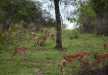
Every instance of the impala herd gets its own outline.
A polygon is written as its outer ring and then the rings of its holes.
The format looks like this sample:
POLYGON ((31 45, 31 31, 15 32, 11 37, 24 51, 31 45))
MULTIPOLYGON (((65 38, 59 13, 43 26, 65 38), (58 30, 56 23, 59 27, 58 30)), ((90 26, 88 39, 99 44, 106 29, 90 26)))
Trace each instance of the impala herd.
MULTIPOLYGON (((63 72, 64 72, 64 68, 67 64, 71 64, 75 62, 75 61, 79 61, 81 65, 84 64, 90 65, 91 64, 95 64, 93 65, 98 64, 99 64, 104 62, 108 60, 108 52, 99 53, 95 53, 86 51, 79 51, 81 52, 77 52, 72 54, 68 54, 64 55, 63 59, 60 60, 59 65, 60 71, 62 75, 64 75, 63 72), (93 56, 95 59, 96 60, 91 62, 90 60, 86 60, 91 56, 93 56)), ((43 46, 45 43, 49 38, 53 38, 54 41, 55 39, 55 34, 50 32, 46 31, 44 35, 40 37, 38 37, 34 32, 30 33, 32 34, 32 39, 35 43, 36 44, 38 45, 36 46, 43 46)), ((21 55, 25 55, 25 54, 28 49, 26 48, 16 48, 14 54, 13 52, 13 56, 17 53, 21 55)), ((104 49, 108 49, 108 45, 106 42, 103 46, 104 49)))
POLYGON ((85 51, 79 51, 81 52, 77 52, 73 54, 64 55, 64 58, 60 60, 62 61, 59 62, 59 66, 61 74, 62 75, 64 75, 64 68, 67 64, 71 64, 75 62, 75 61, 79 61, 80 63, 80 65, 86 65, 84 66, 89 65, 95 65, 105 63, 103 62, 108 61, 108 52, 98 53, 89 52, 85 51), (93 56, 95 60, 96 61, 91 61, 87 59, 90 57, 93 56))
MULTIPOLYGON (((34 40, 35 45, 37 45, 39 47, 43 46, 47 41, 47 40, 51 38, 53 40, 55 40, 55 33, 52 33, 46 30, 42 32, 45 34, 39 37, 38 34, 37 36, 35 32, 31 32, 32 38, 33 42, 34 40)), ((19 48, 16 48, 12 56, 15 56, 17 54, 23 55, 23 57, 26 53, 28 49, 23 47, 19 48)))

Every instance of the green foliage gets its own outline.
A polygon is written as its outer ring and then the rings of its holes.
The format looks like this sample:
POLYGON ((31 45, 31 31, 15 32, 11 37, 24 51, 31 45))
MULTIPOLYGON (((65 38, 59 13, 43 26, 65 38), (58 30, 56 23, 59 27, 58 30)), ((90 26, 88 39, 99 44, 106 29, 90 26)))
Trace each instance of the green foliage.
POLYGON ((3 24, 4 29, 5 28, 8 26, 7 30, 9 28, 11 24, 15 23, 19 23, 19 22, 23 21, 28 24, 31 23, 41 23, 41 20, 43 20, 42 13, 42 11, 40 7, 41 6, 39 2, 37 1, 35 2, 31 0, 2 0, 0 3, 0 23, 3 24))
POLYGON ((86 4, 83 4, 79 9, 80 11, 78 21, 81 25, 82 24, 89 21, 87 20, 90 19, 88 20, 92 22, 95 21, 96 17, 96 13, 93 9, 91 5, 90 6, 89 2, 86 2, 86 4))
POLYGON ((70 38, 70 40, 74 39, 78 39, 79 37, 80 32, 79 31, 78 29, 74 29, 76 30, 72 30, 70 38))
POLYGON ((80 24, 80 28, 81 32, 86 32, 91 33, 95 32, 96 24, 96 15, 97 15, 90 3, 90 1, 86 1, 86 3, 82 4, 79 9, 79 13, 78 22, 80 24))
POLYGON ((94 10, 97 14, 101 14, 105 12, 105 13, 108 12, 108 1, 106 0, 98 0, 100 1, 94 0, 90 0, 90 3, 94 10))
POLYGON ((97 33, 98 35, 100 34, 103 35, 101 34, 107 35, 107 27, 108 29, 107 23, 108 15, 107 17, 108 9, 108 1, 106 0, 98 0, 100 1, 94 0, 87 0, 84 4, 83 3, 79 9, 80 13, 79 14, 78 22, 80 23, 80 28, 82 32, 97 33))
POLYGON ((96 14, 92 7, 88 4, 86 5, 82 5, 80 9, 80 12, 85 15, 91 17, 96 17, 96 14))

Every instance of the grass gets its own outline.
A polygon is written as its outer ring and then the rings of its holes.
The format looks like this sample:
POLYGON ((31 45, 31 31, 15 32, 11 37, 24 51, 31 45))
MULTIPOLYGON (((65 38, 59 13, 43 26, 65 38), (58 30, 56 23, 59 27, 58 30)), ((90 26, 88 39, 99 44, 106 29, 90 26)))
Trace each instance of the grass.
MULTIPOLYGON (((0 53, 0 75, 40 75, 37 73, 41 72, 44 75, 59 75, 58 64, 61 58, 62 60, 63 53, 55 49, 54 48, 55 44, 53 40, 50 39, 46 44, 44 47, 40 48, 34 47, 33 44, 34 42, 29 38, 31 37, 27 35, 29 34, 26 34, 28 37, 22 41, 23 40, 17 42, 21 44, 19 45, 11 45, 7 48, 2 48, 5 50, 1 50, 0 53), (19 47, 17 46, 22 47, 27 47, 28 49, 26 56, 22 56, 17 54, 16 56, 12 57, 11 57, 15 47, 19 47)), ((108 51, 103 49, 103 44, 108 41, 108 37, 98 36, 97 36, 93 34, 78 34, 78 36, 77 38, 73 38, 73 36, 77 33, 73 33, 72 31, 64 31, 63 34, 63 45, 66 49, 67 53, 71 53, 79 51, 94 51, 99 52, 108 51)), ((78 75, 79 67, 78 63, 68 65, 65 69, 66 69, 66 75, 78 75)))

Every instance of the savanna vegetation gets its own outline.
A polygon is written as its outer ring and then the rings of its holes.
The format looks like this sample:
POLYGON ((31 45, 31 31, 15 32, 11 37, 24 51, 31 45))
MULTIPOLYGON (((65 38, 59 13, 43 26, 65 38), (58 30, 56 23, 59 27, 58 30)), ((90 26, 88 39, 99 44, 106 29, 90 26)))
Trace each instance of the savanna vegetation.
POLYGON ((69 0, 49 0, 54 3, 55 9, 55 19, 52 18, 49 13, 41 8, 42 4, 38 1, 26 0, 1 0, 0 3, 0 75, 108 75, 108 45, 107 26, 107 17, 108 1, 104 0, 96 1, 98 0, 87 0, 83 1, 77 0, 73 1, 69 0), (77 8, 78 9, 75 10, 77 17, 68 17, 67 19, 70 21, 75 22, 79 25, 78 28, 71 30, 65 29, 62 24, 61 18, 61 14, 59 8, 60 8, 59 4, 63 2, 66 6, 71 4, 77 8), (47 13, 48 17, 45 17, 47 13))

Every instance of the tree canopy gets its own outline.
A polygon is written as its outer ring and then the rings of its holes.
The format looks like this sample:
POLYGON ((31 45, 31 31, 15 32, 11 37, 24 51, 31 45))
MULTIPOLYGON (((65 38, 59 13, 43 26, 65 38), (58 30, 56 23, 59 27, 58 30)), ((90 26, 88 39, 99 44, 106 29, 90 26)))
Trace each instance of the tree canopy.
POLYGON ((79 18, 81 31, 86 32, 94 32, 98 34, 103 34, 108 35, 107 32, 108 34, 108 29, 107 31, 108 25, 107 27, 108 22, 107 21, 108 17, 107 12, 108 14, 108 1, 106 0, 98 0, 100 1, 94 0, 87 0, 86 3, 82 4, 79 9, 80 11, 79 18))

